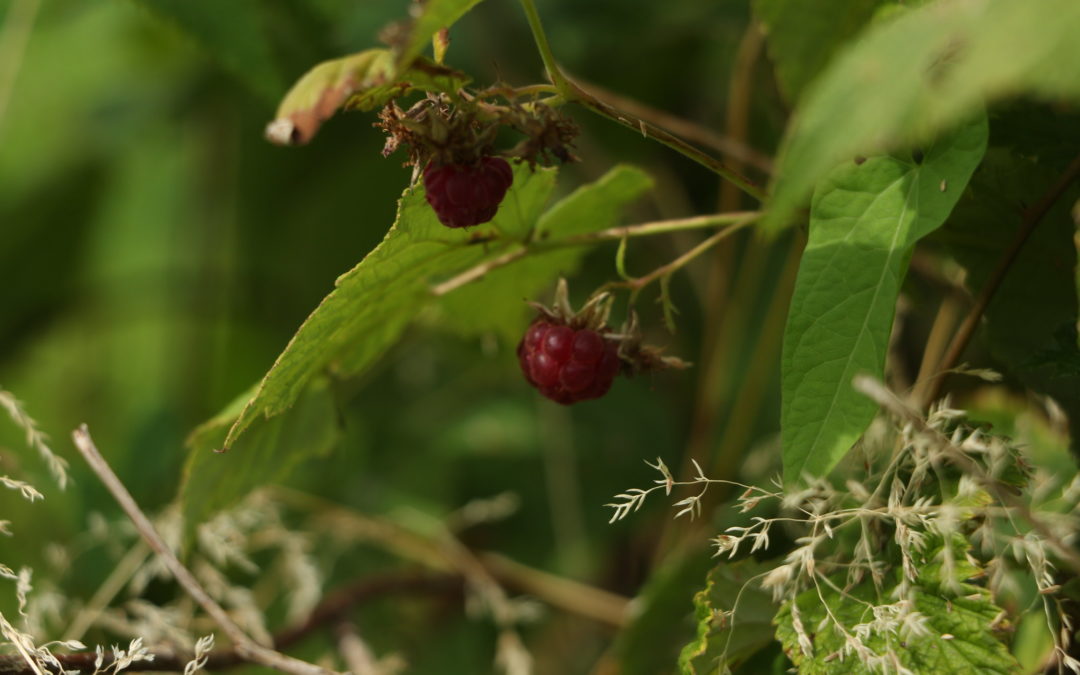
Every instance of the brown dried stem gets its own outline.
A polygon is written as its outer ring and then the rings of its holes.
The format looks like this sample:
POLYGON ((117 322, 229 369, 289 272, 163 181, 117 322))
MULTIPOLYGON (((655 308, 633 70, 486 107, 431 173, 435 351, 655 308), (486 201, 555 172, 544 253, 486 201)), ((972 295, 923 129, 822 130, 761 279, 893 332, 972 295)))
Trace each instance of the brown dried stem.
POLYGON ((235 652, 245 660, 294 675, 331 675, 331 671, 281 653, 257 643, 238 626, 227 613, 207 592, 171 550, 95 446, 85 424, 72 433, 75 444, 94 472, 108 489, 152 550, 160 556, 163 562, 180 585, 218 624, 234 644, 235 652))
MULTIPOLYGON (((464 591, 462 576, 413 572, 394 572, 388 574, 358 581, 325 597, 306 619, 275 634, 273 640, 274 647, 280 651, 296 644, 319 629, 343 619, 351 609, 369 600, 383 595, 409 593, 448 594, 460 594, 464 591)), ((152 650, 153 660, 131 664, 124 672, 182 672, 191 656, 170 650, 152 650)), ((217 671, 257 662, 234 647, 210 651, 204 670, 217 671)), ((86 672, 93 672, 96 655, 93 651, 69 654, 55 654, 57 660, 66 671, 76 669, 86 672)), ((34 675, 32 671, 18 655, 1 655, 0 660, 0 675, 34 675)), ((112 656, 107 654, 100 668, 105 669, 112 664, 112 656)))

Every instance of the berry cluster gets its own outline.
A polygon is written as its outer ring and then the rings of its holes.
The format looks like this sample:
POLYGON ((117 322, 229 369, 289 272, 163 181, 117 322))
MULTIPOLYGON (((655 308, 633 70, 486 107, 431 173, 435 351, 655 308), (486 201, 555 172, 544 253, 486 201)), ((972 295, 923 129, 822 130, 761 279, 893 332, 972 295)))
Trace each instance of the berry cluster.
POLYGON ((485 155, 474 165, 448 164, 428 164, 423 173, 423 177, 427 200, 443 225, 453 228, 468 227, 490 221, 495 215, 502 200, 513 181, 512 169, 504 159, 485 155))

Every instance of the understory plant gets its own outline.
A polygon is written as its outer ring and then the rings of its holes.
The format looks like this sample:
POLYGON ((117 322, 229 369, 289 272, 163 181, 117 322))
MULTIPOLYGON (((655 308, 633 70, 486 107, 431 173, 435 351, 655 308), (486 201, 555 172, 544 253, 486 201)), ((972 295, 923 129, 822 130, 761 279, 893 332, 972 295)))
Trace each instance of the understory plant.
MULTIPOLYGON (((314 64, 290 86, 257 74, 332 22, 297 17, 344 10, 139 0, 214 55, 222 68, 280 101, 263 132, 287 178, 259 195, 302 230, 335 198, 381 240, 356 254, 257 381, 186 436, 182 473, 167 486, 168 503, 143 506, 162 491, 116 469, 110 447, 97 448, 93 418, 71 434, 84 481, 119 504, 124 516, 79 515, 85 526, 68 545, 42 546, 49 573, 0 565, 15 594, 0 606, 0 675, 269 668, 298 675, 467 672, 478 662, 499 672, 740 673, 1078 673, 1080 476, 1075 465, 1080 394, 1077 228, 1080 221, 1080 4, 1073 0, 883 0, 738 3, 725 59, 722 124, 642 103, 570 72, 534 1, 418 0, 377 35, 383 45, 314 64), (510 68, 491 77, 454 66, 486 52, 471 19, 509 7, 543 72, 525 83, 510 68), (605 526, 600 493, 639 471, 644 458, 658 475, 649 486, 618 488, 605 526), (628 163, 630 139, 681 162, 668 169, 628 163), (384 164, 348 175, 330 199, 311 184, 334 180, 365 152, 384 164), (348 124, 381 134, 378 146, 334 145, 348 124), (368 205, 396 200, 395 220, 369 227, 368 205), (85 575, 95 579, 86 598, 62 590, 85 575), (603 143, 606 122, 623 127, 624 141, 603 143), (515 538, 518 560, 502 551, 501 537, 515 538), (568 634, 577 641, 568 655, 553 647, 568 634), (293 189, 315 195, 293 210, 293 189), (390 194, 368 187, 399 182, 390 194)), ((69 468, 12 393, 0 389, 0 405, 63 492, 69 468)), ((0 485, 35 507, 43 492, 5 466, 16 453, 0 446, 0 485)), ((680 66, 664 78, 703 101, 717 75, 680 66)), ((0 37, 19 34, 31 3, 15 0, 0 37)), ((28 543, 31 535, 0 519, 0 533, 28 543)), ((227 189, 200 175, 207 192, 227 189)))

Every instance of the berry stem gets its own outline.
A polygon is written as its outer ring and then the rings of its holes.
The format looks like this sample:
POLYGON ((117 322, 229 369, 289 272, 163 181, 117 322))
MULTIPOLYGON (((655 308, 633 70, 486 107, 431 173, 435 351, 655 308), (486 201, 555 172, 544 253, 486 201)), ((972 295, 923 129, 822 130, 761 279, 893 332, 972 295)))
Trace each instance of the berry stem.
POLYGON ((633 225, 615 227, 595 232, 573 236, 551 242, 546 245, 573 245, 592 242, 613 240, 711 227, 715 226, 740 224, 753 221, 761 217, 761 212, 743 211, 714 214, 677 219, 650 222, 633 225))
POLYGON ((727 166, 723 162, 663 129, 631 113, 617 108, 578 86, 563 73, 556 62, 533 0, 521 0, 534 39, 549 77, 558 91, 567 102, 575 102, 592 111, 638 132, 647 138, 652 138, 685 156, 717 174, 760 202, 765 202, 765 193, 754 183, 727 166))
POLYGON ((553 249, 644 236, 723 225, 731 226, 716 234, 724 234, 741 228, 760 218, 761 212, 733 212, 678 219, 648 222, 634 225, 615 227, 604 230, 547 241, 534 241, 509 250, 501 255, 473 267, 452 278, 433 287, 431 292, 438 298, 467 284, 480 279, 490 272, 514 262, 530 254, 543 252, 553 249))
POLYGON ((644 276, 620 282, 612 282, 604 286, 603 289, 616 288, 629 288, 635 294, 652 282, 674 273, 729 236, 753 223, 758 218, 758 214, 753 214, 715 233, 684 254, 644 276))

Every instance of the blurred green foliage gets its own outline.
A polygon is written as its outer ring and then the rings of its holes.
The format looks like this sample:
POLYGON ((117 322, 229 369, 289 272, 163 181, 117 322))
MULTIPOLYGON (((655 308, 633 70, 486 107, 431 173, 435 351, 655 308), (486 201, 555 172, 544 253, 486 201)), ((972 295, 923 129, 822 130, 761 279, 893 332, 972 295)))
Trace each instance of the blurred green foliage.
MULTIPOLYGON (((44 543, 70 540, 96 511, 115 517, 115 505, 73 452, 68 432, 83 421, 140 504, 154 512, 177 496, 187 433, 256 383, 336 279, 372 249, 393 222, 396 200, 411 177, 399 157, 381 158, 382 139, 368 114, 339 115, 306 148, 284 149, 267 144, 261 135, 287 85, 318 61, 376 46, 380 28, 406 15, 408 3, 228 2, 219 19, 231 29, 188 32, 201 17, 188 2, 51 0, 39 6, 7 107, 0 111, 0 265, 6 281, 0 293, 0 384, 20 397, 73 466, 75 485, 32 506, 0 493, 0 509, 14 524, 16 547, 2 543, 6 565, 30 564, 45 577, 44 543)), ((439 517, 476 498, 514 490, 522 507, 510 520, 478 528, 471 543, 632 596, 650 568, 652 542, 669 516, 662 501, 650 506, 656 518, 609 526, 603 504, 615 493, 650 476, 642 460, 661 455, 677 466, 690 421, 694 372, 621 382, 604 401, 564 411, 540 400, 521 378, 505 329, 478 337, 458 337, 435 328, 415 328, 360 381, 336 382, 342 438, 331 455, 295 468, 288 483, 374 514, 416 510, 439 517)), ((749 11, 744 3, 671 2, 660 12, 646 2, 562 0, 542 7, 559 58, 572 74, 717 129, 722 123, 728 75, 749 11)), ((660 186, 628 214, 625 223, 715 210, 719 184, 695 164, 632 133, 574 111, 585 130, 578 148, 584 162, 564 169, 555 192, 562 196, 622 161, 645 166, 660 186)), ((501 79, 520 86, 543 79, 525 21, 514 3, 482 2, 453 30, 448 62, 483 83, 501 79)), ((414 672, 480 672, 490 667, 490 628, 454 613, 441 621, 445 637, 415 656, 414 672)), ((699 350, 703 279, 699 268, 672 281, 680 333, 651 332, 670 352, 694 360, 699 350)), ((572 649, 551 653, 557 672, 581 671, 604 650, 610 635, 589 625, 572 649)), ((751 131, 767 153, 783 121, 771 81, 758 77, 753 101, 763 112, 751 131)), ((88 554, 55 582, 72 597, 89 597, 113 562, 88 554)), ((47 485, 45 468, 23 451, 18 430, 0 423, 0 464, 47 485)), ((631 243, 627 266, 642 273, 684 249, 685 238, 631 243)), ((577 300, 613 275, 614 244, 592 253, 573 290, 577 300)), ((647 325, 661 326, 650 297, 638 305, 647 325)), ((688 617, 669 650, 673 655, 694 629, 688 617)), ((555 617, 535 630, 560 632, 567 620, 555 617)), ((355 553, 356 570, 372 567, 372 553, 355 553)), ((353 578, 343 570, 328 585, 353 578)), ((0 17, 15 4, 0 0, 0 17)))
MULTIPOLYGON (((113 501, 75 455, 67 434, 83 421, 140 505, 155 513, 178 497, 190 432, 233 402, 243 403, 314 307, 384 238, 412 176, 398 155, 385 159, 372 114, 337 114, 305 148, 279 148, 264 141, 263 129, 290 84, 317 63, 377 46, 381 29, 408 15, 410 3, 271 0, 0 0, 0 102, 0 387, 16 394, 73 465, 74 485, 33 506, 0 492, 0 517, 11 520, 15 545, 0 540, 5 565, 33 565, 43 582, 73 599, 93 595, 122 552, 92 553, 81 537, 96 514, 118 515, 113 501), (49 567, 48 543, 69 543, 70 567, 49 567), (17 9, 32 19, 21 36, 11 25, 17 9)), ((322 378, 310 416, 335 432, 318 438, 310 462, 259 468, 297 489, 369 514, 428 529, 470 501, 512 491, 521 502, 513 516, 465 530, 465 544, 630 597, 638 596, 633 622, 622 632, 552 609, 524 632, 541 673, 597 672, 620 661, 625 672, 667 672, 696 633, 693 594, 704 587, 708 537, 739 520, 731 509, 716 509, 713 522, 673 525, 665 498, 652 498, 633 519, 608 524, 610 496, 656 478, 643 461, 660 457, 682 477, 694 457, 711 477, 762 483, 780 472, 780 344, 804 234, 795 228, 767 241, 742 233, 671 278, 677 333, 667 333, 655 286, 636 303, 649 340, 696 364, 692 370, 620 381, 604 400, 564 409, 538 397, 520 376, 513 337, 528 313, 506 308, 528 284, 510 268, 431 306, 360 377, 322 378), (462 322, 492 297, 486 288, 505 280, 489 321, 478 328, 462 322)), ((764 156, 773 156, 801 94, 819 103, 809 139, 790 146, 791 157, 818 143, 830 150, 789 192, 791 207, 853 137, 829 116, 850 107, 845 87, 855 81, 827 68, 882 2, 862 1, 838 23, 816 23, 818 52, 780 1, 545 0, 540 8, 556 55, 571 76, 719 133, 727 127, 764 156), (768 45, 751 25, 751 5, 774 38, 768 45), (819 72, 838 96, 812 99, 819 72)), ((608 121, 571 109, 582 130, 576 151, 583 161, 560 168, 550 204, 624 163, 642 167, 656 185, 624 211, 624 223, 751 208, 695 163, 608 121)), ((985 214, 973 193, 994 191, 994 212, 1018 211, 1073 155, 1061 138, 1075 139, 1075 110, 1033 103, 1019 120, 991 109, 991 153, 1000 160, 983 167, 940 236, 939 249, 959 247, 985 214), (1039 179, 997 191, 998 178, 1041 161, 1039 179)), ((495 632, 489 622, 468 620, 459 606, 395 600, 373 604, 357 615, 360 630, 376 652, 401 651, 416 674, 489 672, 495 632)), ((517 86, 543 81, 540 60, 516 2, 480 2, 453 28, 447 62, 481 85, 501 81, 517 86)), ((903 316, 889 354, 891 384, 912 382, 946 284, 935 257, 899 286, 903 316)), ((328 569, 327 589, 397 564, 377 546, 315 552, 328 569)), ((688 250, 706 235, 683 233, 628 242, 626 269, 642 275, 688 250)), ((212 512, 227 464, 206 451, 224 435, 224 421, 197 438, 196 494, 212 512)), ((23 447, 19 429, 0 422, 0 470, 49 486, 46 468, 23 447)), ((590 251, 571 285, 575 303, 615 275, 615 242, 590 251)), ((968 351, 972 361, 1052 345, 1042 334, 1023 342, 1007 331, 968 351)), ((991 398, 979 389, 984 416, 1007 428, 1029 404, 1016 397, 991 398)), ((1044 281, 1019 282, 987 317, 1009 316, 1044 281)), ((1016 422, 1018 435, 1068 467, 1040 416, 1038 434, 1016 422)), ((1043 325, 1075 320, 1075 293, 1057 293, 1043 325)), ((1043 247, 1060 248, 1073 232, 1064 204, 1043 247)), ((1014 80, 972 77, 965 105, 1014 80)), ((984 277, 993 253, 975 249, 954 254, 984 277)), ((783 667, 775 644, 748 662, 748 668, 783 667)), ((1071 248, 1064 268, 1045 270, 1048 284, 1076 279, 1071 248)), ((877 119, 853 106, 864 137, 878 130, 877 119)), ((1069 386, 1034 367, 1023 382, 1069 386)), ((522 262, 527 267, 575 257, 561 253, 522 262)), ((319 634, 303 648, 315 656, 328 638, 319 634)), ((696 663, 711 654, 706 642, 686 658, 696 663)), ((704 594, 698 611, 724 604, 704 594)), ((889 96, 913 94, 878 82, 889 96)), ((607 203, 587 213, 609 219, 607 203)), ((719 487, 707 507, 723 503, 719 487)), ((770 177, 745 169, 763 185, 770 177)))

